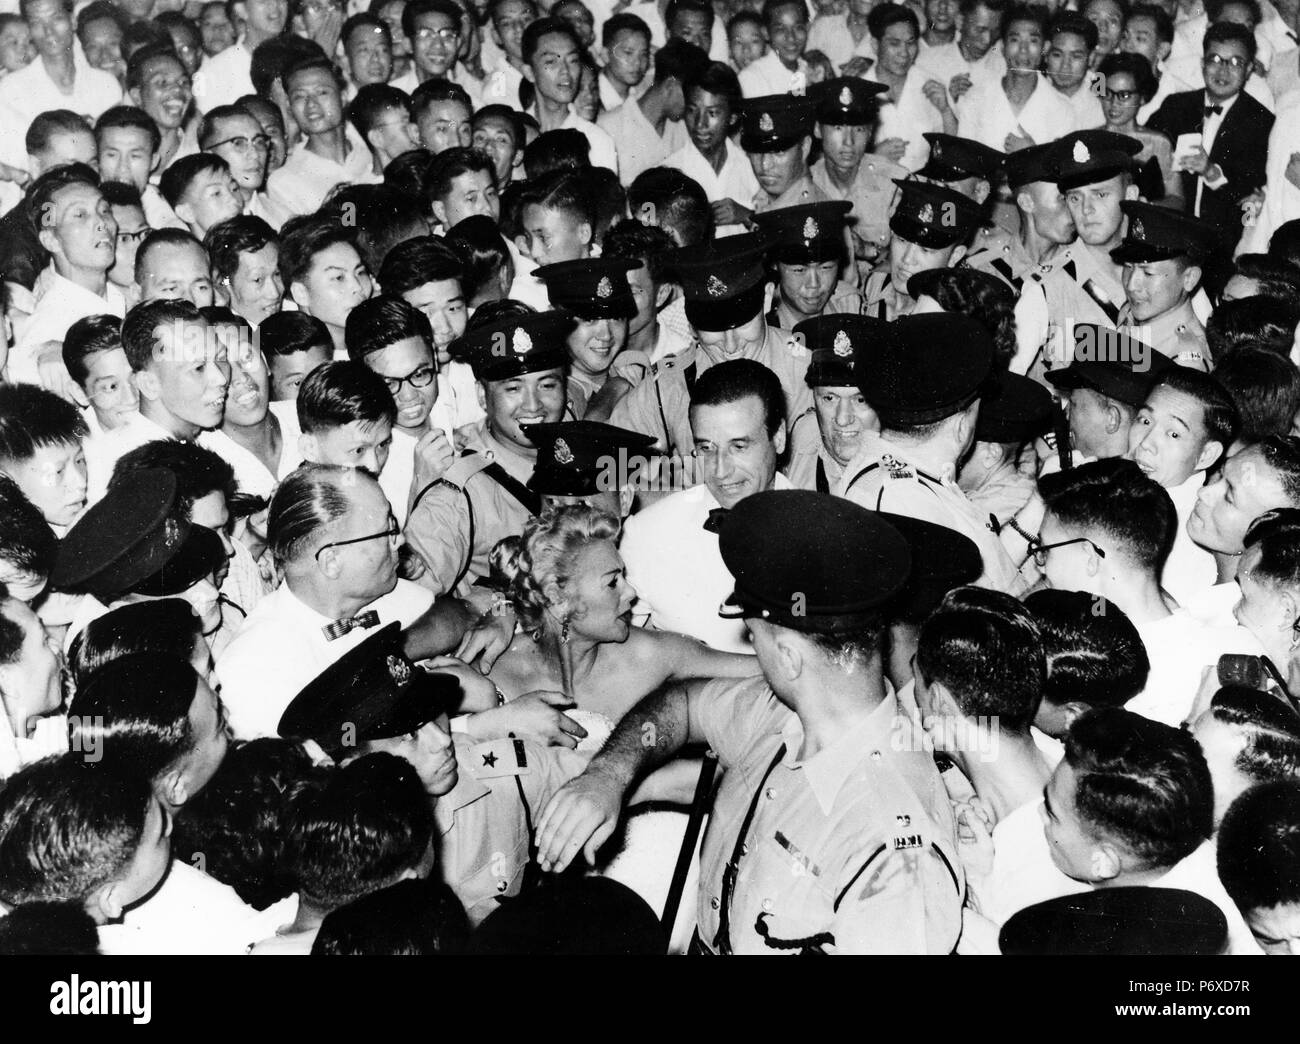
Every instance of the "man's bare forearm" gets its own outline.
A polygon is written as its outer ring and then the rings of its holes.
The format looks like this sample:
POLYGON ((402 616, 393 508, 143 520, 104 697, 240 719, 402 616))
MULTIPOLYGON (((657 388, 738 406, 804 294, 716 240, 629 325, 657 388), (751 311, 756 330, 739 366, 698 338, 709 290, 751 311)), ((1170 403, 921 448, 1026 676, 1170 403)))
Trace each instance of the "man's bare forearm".
POLYGON ((445 594, 437 597, 433 605, 407 628, 404 634, 404 649, 412 661, 449 653, 455 650, 466 632, 474 623, 476 616, 471 607, 460 598, 445 594))
POLYGON ((586 770, 586 774, 602 776, 614 783, 626 794, 638 779, 671 760, 690 740, 689 702, 691 690, 699 686, 700 682, 668 683, 644 698, 622 718, 586 770))

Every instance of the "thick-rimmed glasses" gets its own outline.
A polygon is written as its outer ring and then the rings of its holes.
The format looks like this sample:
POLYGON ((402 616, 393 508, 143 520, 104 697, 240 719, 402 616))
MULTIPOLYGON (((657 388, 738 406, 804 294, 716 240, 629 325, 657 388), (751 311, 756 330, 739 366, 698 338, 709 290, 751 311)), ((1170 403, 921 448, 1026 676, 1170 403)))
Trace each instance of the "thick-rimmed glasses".
POLYGON ((227 144, 233 145, 237 151, 243 153, 252 149, 262 152, 268 151, 271 143, 270 138, 264 134, 258 134, 251 137, 243 135, 236 136, 213 143, 206 147, 208 151, 227 144))
POLYGON ((1029 550, 1039 568, 1045 567, 1046 561, 1046 556, 1049 551, 1060 548, 1081 543, 1088 543, 1100 558, 1106 558, 1105 551, 1089 538, 1085 537, 1079 537, 1048 544, 1044 544, 1038 541, 1031 541, 1029 550))
POLYGON ((429 386, 436 377, 436 371, 433 367, 426 365, 421 367, 404 377, 383 377, 384 382, 395 400, 400 393, 403 385, 409 383, 414 390, 429 386))
POLYGON ((420 27, 414 34, 415 39, 422 42, 429 42, 437 38, 442 44, 453 44, 459 41, 461 34, 460 28, 445 28, 420 27))
POLYGON ((1240 71, 1251 64, 1249 60, 1240 56, 1225 56, 1215 53, 1204 55, 1203 60, 1203 65, 1216 67, 1226 65, 1235 71, 1240 71))
POLYGON ((318 561, 321 553, 330 548, 339 547, 384 538, 394 541, 401 535, 401 530, 394 518, 390 513, 387 527, 384 531, 338 541, 330 542, 323 545, 315 552, 315 557, 318 561))

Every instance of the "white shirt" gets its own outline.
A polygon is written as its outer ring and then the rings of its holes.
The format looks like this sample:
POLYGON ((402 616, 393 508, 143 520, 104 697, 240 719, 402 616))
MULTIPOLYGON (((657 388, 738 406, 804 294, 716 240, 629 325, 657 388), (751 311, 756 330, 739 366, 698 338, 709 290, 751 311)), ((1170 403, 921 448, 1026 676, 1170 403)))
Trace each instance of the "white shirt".
POLYGON ((1277 116, 1269 136, 1266 169, 1266 190, 1262 208, 1253 223, 1246 224, 1238 252, 1267 252, 1269 241, 1276 229, 1286 222, 1300 217, 1300 188, 1287 179, 1286 170, 1292 154, 1300 150, 1300 91, 1293 91, 1279 102, 1277 116))
MULTIPOLYGON (((465 89, 470 98, 472 109, 480 108, 485 102, 483 98, 484 83, 469 73, 459 61, 450 70, 445 79, 460 86, 465 89)), ((390 85, 411 95, 419 86, 421 81, 414 65, 401 77, 392 81, 390 85)), ((504 94, 494 100, 518 108, 517 92, 513 101, 507 101, 504 94)), ((518 80, 515 84, 516 93, 518 88, 518 80)))
POLYGON ((188 225, 177 216, 172 208, 167 202, 156 185, 149 183, 141 194, 143 211, 146 223, 154 230, 164 228, 175 228, 188 231, 188 225))
POLYGON ((234 469, 236 482, 240 492, 267 498, 273 493, 275 486, 302 462, 302 454, 298 445, 300 431, 294 401, 271 402, 269 409, 279 422, 282 440, 280 459, 276 473, 272 474, 258 457, 240 445, 220 429, 202 432, 197 440, 198 444, 218 454, 234 469))
POLYGON ((272 932, 277 925, 292 917, 296 906, 291 896, 259 912, 244 902, 233 889, 181 860, 173 860, 168 874, 160 889, 143 904, 127 912, 120 923, 101 926, 98 931, 100 953, 107 955, 242 955, 250 944, 272 932))
POLYGON ((774 51, 769 51, 766 55, 756 60, 738 74, 743 98, 750 98, 781 94, 804 92, 808 85, 807 64, 802 57, 798 59, 796 71, 789 70, 774 51))
POLYGON ((0 81, 0 160, 23 170, 27 168, 25 135, 35 117, 44 112, 61 109, 70 110, 85 117, 92 125, 103 112, 120 103, 123 97, 121 87, 111 74, 91 67, 80 55, 74 55, 74 81, 71 93, 65 93, 51 78, 39 56, 25 67, 9 74, 0 81))
POLYGON ((592 166, 605 167, 619 173, 619 156, 616 144, 611 136, 597 125, 578 116, 571 110, 562 124, 563 128, 580 130, 587 137, 590 147, 590 161, 592 166))
POLYGON ((193 95, 196 108, 202 113, 222 105, 232 104, 243 96, 255 93, 250 74, 252 52, 242 39, 214 56, 206 57, 193 78, 193 95))
MULTIPOLYGON (((721 651, 752 654, 744 620, 719 617, 717 610, 734 589, 734 579, 721 558, 717 535, 702 528, 710 510, 720 507, 707 485, 702 484, 671 494, 626 520, 620 550, 626 566, 628 581, 639 593, 634 612, 656 629, 688 634, 721 651)), ((773 483, 776 489, 792 488, 780 472, 773 483)))
POLYGON ((910 172, 920 170, 929 158, 929 144, 922 136, 925 132, 943 133, 944 127, 942 115, 923 93, 923 86, 931 77, 923 67, 913 64, 900 90, 897 102, 884 102, 880 108, 880 122, 876 137, 877 143, 896 137, 907 142, 906 150, 898 163, 910 172))
POLYGON ((400 527, 405 525, 414 474, 414 452, 418 439, 411 434, 394 425, 389 455, 379 478, 379 483, 392 508, 394 516, 400 527))
POLYGON ((310 151, 305 140, 293 149, 283 166, 271 174, 267 183, 267 194, 271 202, 293 215, 309 214, 318 210, 328 194, 337 186, 343 184, 374 184, 382 181, 382 176, 374 174, 372 156, 367 146, 351 125, 347 124, 345 128, 350 151, 341 164, 310 151))
POLYGON ((1089 82, 1094 74, 1089 74, 1082 86, 1070 97, 1059 91, 1055 91, 1070 107, 1074 115, 1076 130, 1084 130, 1104 127, 1105 119, 1100 100, 1089 82))
MULTIPOLYGON (((456 429, 480 422, 486 415, 477 401, 476 382, 469 364, 458 361, 453 361, 440 370, 438 377, 438 395, 430 414, 430 425, 443 431, 453 443, 456 429)), ((532 280, 544 287, 539 280, 532 280)))
POLYGON ((1077 130, 1073 107, 1052 87, 1045 75, 1039 74, 1038 84, 1018 115, 1014 112, 999 79, 982 81, 971 88, 963 102, 959 115, 959 136, 976 140, 1001 151, 1005 151, 1006 137, 1011 133, 1028 135, 1036 144, 1044 144, 1077 130))
POLYGON ((1223 583, 1216 583, 1189 596, 1187 600, 1180 602, 1182 608, 1199 621, 1212 626, 1221 627, 1232 627, 1236 623, 1233 611, 1241 597, 1241 592, 1236 580, 1223 583))
POLYGON ((121 291, 111 282, 107 282, 103 296, 95 294, 57 273, 51 262, 38 285, 44 287, 31 314, 23 324, 14 348, 9 354, 7 368, 9 379, 14 382, 39 383, 37 356, 46 343, 51 341, 62 342, 69 328, 79 319, 107 313, 121 318, 125 315, 126 303, 121 291))
POLYGON ((860 40, 855 43, 848 25, 848 12, 839 14, 818 15, 810 26, 806 50, 818 50, 827 56, 838 74, 845 64, 855 57, 865 57, 874 61, 877 55, 875 39, 865 30, 860 40))
MULTIPOLYGON (((376 630, 357 628, 329 642, 322 629, 333 621, 300 602, 286 582, 258 603, 216 665, 233 735, 245 739, 276 735, 280 717, 298 692, 319 673, 376 630)), ((406 628, 431 607, 434 595, 429 590, 399 578, 396 588, 364 607, 379 613, 379 628, 395 620, 406 628)), ((274 924, 263 936, 274 930, 274 924)))
POLYGON ((1216 663, 1220 655, 1231 652, 1260 655, 1264 652, 1255 637, 1242 627, 1215 627, 1204 624, 1185 610, 1179 609, 1167 618, 1135 625, 1144 644, 1151 666, 1145 690, 1125 705, 1126 709, 1176 728, 1184 721, 1191 708, 1200 685, 1203 668, 1216 663))
MULTIPOLYGON (((700 184, 711 203, 729 198, 745 206, 758 194, 760 187, 747 154, 729 138, 725 140, 725 160, 721 171, 717 173, 692 142, 688 141, 682 148, 668 156, 663 162, 664 166, 677 169, 700 184)), ((718 226, 715 234, 719 237, 742 233, 747 230, 742 224, 718 226)))
POLYGON ((598 116, 597 125, 608 134, 614 142, 621 161, 620 180, 624 186, 630 186, 635 177, 645 170, 662 164, 664 159, 690 143, 688 134, 682 120, 666 119, 662 137, 646 117, 637 101, 630 99, 617 107, 598 116))
POLYGON ((1182 604, 1190 596, 1214 584, 1217 578, 1217 564, 1212 554, 1193 542, 1186 527, 1205 479, 1205 472, 1196 472, 1180 485, 1166 490, 1174 502, 1178 523, 1173 545, 1162 574, 1162 586, 1182 604))
POLYGON ((1087 891, 1089 886, 1065 875, 1052 860, 1042 821, 1043 802, 1038 800, 1017 808, 996 824, 992 833, 995 852, 992 871, 984 882, 971 884, 977 894, 980 912, 998 925, 1002 924, 1014 913, 1031 905, 1061 896, 1087 891))
POLYGON ((87 440, 84 444, 88 476, 88 504, 93 504, 103 497, 117 461, 127 453, 152 441, 173 439, 174 435, 142 414, 137 413, 130 416, 127 422, 117 428, 87 440))
MULTIPOLYGON (((982 82, 999 80, 1006 72, 1006 63, 1000 47, 996 45, 990 48, 983 57, 973 62, 966 61, 955 41, 935 46, 928 46, 922 39, 916 64, 923 69, 928 77, 937 80, 949 89, 955 76, 965 74, 971 78, 972 87, 982 82)), ((954 103, 957 111, 969 95, 969 91, 954 103)), ((951 89, 949 95, 951 101, 951 89)))

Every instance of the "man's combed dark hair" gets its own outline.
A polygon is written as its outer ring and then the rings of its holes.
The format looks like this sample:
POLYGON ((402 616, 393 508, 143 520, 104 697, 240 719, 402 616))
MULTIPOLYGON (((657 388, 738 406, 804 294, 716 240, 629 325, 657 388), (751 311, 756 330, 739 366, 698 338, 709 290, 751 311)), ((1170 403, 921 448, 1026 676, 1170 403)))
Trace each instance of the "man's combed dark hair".
POLYGON ((113 661, 128 655, 144 654, 188 661, 201 634, 201 622, 188 602, 180 598, 158 598, 119 606, 92 621, 73 639, 68 651, 68 663, 74 686, 80 689, 95 671, 113 661))
POLYGON ((1042 476, 1038 487, 1047 509, 1066 528, 1094 538, 1109 556, 1122 556, 1144 570, 1158 576, 1172 545, 1177 529, 1176 511, 1167 491, 1129 460, 1111 458, 1086 463, 1070 470, 1042 476))
POLYGON ((676 232, 682 246, 692 246, 707 242, 713 238, 715 227, 711 207, 703 187, 692 178, 673 168, 654 167, 641 172, 628 188, 628 204, 634 216, 646 203, 654 206, 657 226, 676 232))
POLYGON ((169 205, 174 208, 182 203, 193 182, 201 173, 229 173, 229 167, 224 159, 214 153, 200 152, 183 156, 171 163, 163 173, 159 185, 159 190, 169 205))
POLYGON ((1265 512, 1252 521, 1243 539, 1243 549, 1259 548, 1259 560, 1250 573, 1254 579, 1288 591, 1300 586, 1300 508, 1281 508, 1265 512))
POLYGON ((387 84, 369 84, 360 88, 346 109, 347 119, 363 138, 376 126, 388 111, 398 110, 409 120, 411 109, 410 97, 403 91, 387 84))
POLYGON ((322 321, 303 312, 286 310, 270 314, 258 327, 258 335, 261 348, 266 358, 288 356, 315 348, 323 349, 332 355, 333 341, 328 329, 322 321))
POLYGON ((99 186, 99 177, 94 169, 83 162, 59 165, 42 173, 28 188, 26 198, 27 210, 35 231, 39 232, 54 213, 54 200, 60 192, 73 185, 88 185, 94 187, 99 186))
POLYGON ((636 221, 623 221, 608 229, 602 240, 602 257, 614 259, 641 260, 647 265, 651 279, 657 285, 664 281, 667 273, 664 259, 668 253, 677 247, 670 235, 659 227, 646 225, 636 221))
POLYGON ((215 279, 232 279, 238 270, 240 254, 259 251, 268 245, 278 242, 277 233, 262 219, 252 215, 239 215, 213 226, 208 230, 203 241, 203 246, 207 253, 212 274, 215 279))
POLYGON ((1288 358, 1294 342, 1296 326, 1300 323, 1300 301, 1260 293, 1252 296, 1223 302, 1212 313, 1206 323, 1206 338, 1214 358, 1221 363, 1234 353, 1252 349, 1268 350, 1288 358))
POLYGON ((161 145, 161 131, 147 112, 137 106, 121 105, 106 110, 97 120, 94 129, 97 140, 101 140, 105 130, 116 128, 133 129, 143 131, 149 139, 152 152, 156 153, 161 145))
POLYGON ((1256 281, 1258 295, 1270 296, 1293 302, 1300 296, 1300 272, 1289 262, 1269 254, 1252 253, 1239 255, 1233 260, 1232 275, 1256 281))
POLYGON ((1210 46, 1215 43, 1237 42, 1245 48, 1248 59, 1252 61, 1256 58, 1257 44, 1253 31, 1240 24, 1229 22, 1213 22, 1207 27, 1203 41, 1203 53, 1208 53, 1210 46))
POLYGON ((1024 605, 1038 625, 1046 658, 1047 674, 1043 689, 1043 701, 1057 707, 1072 703, 1094 706, 1121 706, 1145 690, 1151 664, 1139 632, 1127 615, 1110 601, 1085 592, 1044 589, 1025 597, 1024 605))
POLYGON ((491 158, 480 149, 457 146, 443 151, 435 156, 428 170, 428 190, 432 199, 443 200, 451 193, 454 181, 466 173, 486 173, 495 186, 495 170, 491 158))
POLYGON ((354 229, 344 226, 335 214, 317 214, 292 218, 284 224, 280 231, 279 266, 283 284, 287 293, 294 282, 301 282, 309 271, 317 255, 335 245, 345 243, 356 248, 354 229))
POLYGON ((327 914, 323 920, 312 946, 312 955, 436 955, 462 952, 468 940, 468 923, 463 907, 448 887, 440 881, 407 879, 357 899, 327 914))
POLYGON ((725 63, 714 61, 688 76, 682 88, 688 102, 692 91, 697 89, 709 94, 727 99, 733 116, 738 112, 742 98, 742 92, 736 72, 725 63))
POLYGON ((345 328, 345 341, 350 359, 363 362, 369 355, 381 351, 398 342, 411 339, 420 339, 432 347, 433 335, 427 316, 398 295, 382 294, 362 302, 349 313, 345 328))
POLYGON ((784 425, 786 417, 785 399, 779 379, 771 369, 754 360, 738 359, 723 362, 711 367, 698 377, 690 396, 690 410, 702 407, 732 404, 750 397, 758 398, 763 408, 766 433, 771 437, 784 425))
POLYGON ((590 197, 587 184, 578 171, 555 171, 540 178, 526 183, 520 195, 520 212, 529 205, 564 212, 576 221, 588 223, 594 233, 597 226, 597 216, 594 202, 590 197))
MULTIPOLYGON (((351 507, 346 485, 358 479, 353 469, 337 465, 304 463, 281 482, 273 495, 269 508, 267 524, 267 542, 277 567, 292 562, 317 536, 323 529, 346 515, 351 507)), ((373 373, 358 364, 347 362, 328 365, 356 367, 378 380, 373 373)), ((312 372, 312 378, 324 370, 323 366, 312 372)))
POLYGON ((0 463, 22 463, 32 458, 40 448, 74 444, 88 435, 88 428, 80 412, 66 400, 38 386, 21 384, 0 385, 0 463))
POLYGON ((290 32, 286 32, 262 42, 253 51, 250 64, 250 77, 255 93, 264 99, 269 98, 272 85, 280 78, 283 71, 291 65, 302 60, 313 58, 328 61, 327 57, 319 44, 290 32))
POLYGON ((43 112, 35 116, 25 132, 24 143, 27 154, 38 155, 48 148, 56 136, 91 131, 90 126, 83 117, 67 109, 56 109, 43 112))
POLYGON ((563 35, 581 52, 582 46, 576 32, 569 23, 558 17, 547 16, 534 20, 525 28, 521 41, 521 50, 522 58, 525 63, 530 63, 543 37, 552 34, 563 35))
POLYGON ((110 489, 133 473, 151 469, 164 469, 173 473, 178 485, 173 511, 178 518, 187 519, 195 502, 215 492, 220 492, 228 503, 234 498, 238 490, 234 469, 228 461, 210 449, 193 442, 175 439, 155 439, 127 452, 116 463, 109 482, 110 489))
POLYGON ((1065 759, 1075 773, 1075 810, 1099 834, 1125 847, 1141 864, 1141 868, 1170 867, 1188 855, 1212 834, 1213 791, 1209 767, 1192 734, 1122 709, 1109 707, 1092 709, 1074 721, 1066 736, 1065 759))
POLYGON ((1089 53, 1096 49, 1098 41, 1098 30, 1094 23, 1076 11, 1061 11, 1054 16, 1049 26, 1048 35, 1049 41, 1057 35, 1063 33, 1073 34, 1083 39, 1089 53))
POLYGON ((379 274, 379 283, 388 294, 403 294, 430 282, 438 282, 460 278, 462 266, 459 257, 439 236, 423 236, 407 240, 395 246, 385 258, 379 274))
POLYGON ((1300 507, 1300 437, 1286 435, 1284 436, 1268 436, 1260 440, 1255 446, 1260 452, 1268 466, 1276 472, 1283 492, 1293 507, 1300 507))
POLYGON ((559 128, 542 133, 523 148, 523 161, 525 176, 531 182, 559 172, 570 171, 574 172, 591 168, 590 143, 585 134, 575 128, 559 128))
POLYGON ((634 32, 643 36, 649 47, 652 40, 651 31, 645 21, 636 15, 624 11, 607 18, 601 28, 601 45, 608 50, 613 46, 619 34, 626 32, 634 32))
POLYGON ((1229 355, 1216 366, 1214 376, 1232 399, 1240 419, 1236 437, 1245 443, 1254 443, 1269 435, 1286 435, 1290 433, 1293 421, 1300 408, 1300 370, 1287 357, 1271 351, 1256 349, 1246 349, 1229 355))
POLYGON ((1047 671, 1042 639, 1031 613, 1012 596, 971 586, 952 590, 921 627, 916 655, 917 669, 928 684, 940 683, 949 691, 964 716, 973 719, 992 718, 1000 730, 1010 733, 1027 731, 1038 710, 1047 671))
POLYGON ((1204 427, 1208 441, 1219 441, 1225 452, 1235 439, 1240 425, 1240 416, 1231 396, 1221 383, 1212 375, 1188 367, 1176 366, 1167 371, 1154 385, 1152 392, 1157 388, 1165 387, 1189 397, 1201 404, 1204 427))
MULTIPOLYGON (((903 4, 886 2, 878 4, 872 8, 867 20, 868 31, 874 39, 880 40, 888 29, 895 24, 908 24, 920 35, 920 24, 916 13, 909 7, 903 4)), ((772 9, 789 4, 792 0, 764 0, 764 20, 770 25, 769 5, 772 9)))
MULTIPOLYGON (((26 497, 16 483, 7 476, 0 475, 0 562, 10 571, 14 578, 47 578, 52 570, 58 553, 58 540, 42 514, 26 497)), ((0 634, 0 663, 12 662, 12 656, 6 656, 9 643, 0 634)), ((18 652, 21 647, 21 628, 6 619, 5 623, 18 631, 18 652)), ((1 602, 9 596, 6 590, 1 602)))
POLYGON ((317 367, 302 382, 295 402, 301 430, 304 434, 312 434, 357 422, 370 426, 385 420, 392 424, 396 417, 396 404, 383 379, 362 363, 354 360, 330 361, 317 367))
POLYGON ((157 329, 176 323, 201 324, 203 319, 198 307, 187 299, 159 299, 136 305, 127 313, 122 326, 122 337, 123 347, 132 370, 137 373, 145 369, 155 359, 160 347, 157 335, 157 329))
POLYGON ((1272 694, 1248 687, 1235 685, 1222 687, 1211 700, 1210 713, 1214 720, 1236 732, 1244 743, 1234 759, 1234 766, 1252 785, 1277 780, 1300 780, 1300 715, 1289 705, 1272 694))
POLYGON ((1253 787, 1236 799, 1225 814, 1218 836, 1217 857, 1219 878, 1234 903, 1244 915, 1261 910, 1300 903, 1300 782, 1278 781, 1253 787))
POLYGON ((285 856, 301 896, 329 911, 394 883, 424 859, 435 832, 432 806, 414 769, 406 760, 387 753, 373 753, 351 761, 327 775, 320 785, 304 789, 294 797, 288 812, 285 856))
POLYGON ((116 775, 88 765, 80 753, 68 753, 39 760, 13 774, 0 789, 0 901, 11 906, 30 901, 84 902, 98 889, 124 877, 138 848, 154 798, 149 781, 141 774, 116 775))

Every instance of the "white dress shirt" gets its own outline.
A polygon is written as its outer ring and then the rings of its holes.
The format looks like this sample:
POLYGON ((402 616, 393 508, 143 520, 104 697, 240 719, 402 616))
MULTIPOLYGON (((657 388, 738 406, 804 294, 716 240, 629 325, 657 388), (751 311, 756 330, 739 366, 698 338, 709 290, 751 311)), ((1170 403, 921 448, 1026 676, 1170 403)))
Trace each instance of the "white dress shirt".
POLYGON ((821 51, 829 59, 837 74, 847 62, 856 57, 864 57, 875 61, 877 56, 875 40, 867 30, 855 44, 848 24, 848 13, 818 15, 810 26, 806 51, 821 51))
POLYGON ((126 302, 120 290, 111 281, 107 283, 102 297, 58 274, 52 263, 42 274, 35 290, 39 293, 34 310, 22 325, 14 348, 9 354, 7 368, 9 379, 14 382, 39 383, 37 363, 40 350, 49 341, 62 342, 69 328, 79 319, 107 313, 120 318, 125 316, 126 302))
POLYGON ((85 441, 84 448, 87 464, 88 494, 88 504, 93 504, 103 497, 117 461, 128 452, 152 441, 174 439, 174 435, 141 413, 134 413, 122 426, 85 441))
POLYGON ((689 136, 682 120, 666 119, 662 136, 647 118, 636 100, 630 99, 617 107, 598 116, 597 125, 612 138, 620 160, 620 180, 624 186, 630 186, 635 177, 645 170, 660 165, 669 156, 690 143, 689 136))
POLYGON ((797 61, 797 68, 793 72, 785 66, 774 50, 754 61, 738 74, 743 98, 750 98, 789 93, 803 93, 809 86, 806 61, 801 57, 797 61))
POLYGON ((261 460, 220 430, 202 432, 197 440, 198 444, 218 454, 234 469, 236 482, 240 492, 266 498, 270 497, 278 483, 296 468, 303 460, 298 444, 300 432, 294 401, 271 402, 270 410, 279 422, 282 440, 281 453, 276 473, 272 474, 261 460))
MULTIPOLYGON (((700 184, 711 203, 730 198, 745 207, 759 193, 760 187, 747 154, 729 138, 725 140, 725 160, 721 171, 717 173, 692 142, 688 141, 683 147, 666 158, 662 165, 679 170, 700 184)), ((746 232, 745 226, 738 224, 718 226, 716 233, 718 238, 746 232)))
POLYGON ((908 73, 899 94, 897 102, 884 102, 880 108, 880 122, 876 137, 877 143, 896 137, 907 142, 906 150, 898 163, 910 172, 919 171, 929 158, 929 143, 921 136, 927 132, 941 133, 945 130, 942 115, 923 93, 923 86, 931 77, 927 71, 915 63, 908 73))
POLYGON ((206 112, 219 106, 232 104, 243 96, 255 93, 250 74, 252 52, 242 39, 214 56, 206 57, 193 78, 193 95, 195 105, 199 112, 206 112))
POLYGON ((1039 74, 1038 84, 1018 115, 1013 111, 1000 80, 986 80, 972 87, 964 100, 959 113, 959 136, 979 141, 1003 152, 1008 134, 1027 135, 1037 144, 1044 144, 1077 130, 1073 108, 1053 87, 1045 75, 1039 74))
POLYGON ((267 191, 270 201, 292 215, 310 214, 319 209, 328 194, 340 184, 374 184, 382 181, 382 176, 374 173, 370 150, 351 124, 345 124, 345 132, 350 151, 341 164, 310 151, 305 140, 293 149, 283 166, 271 174, 267 183, 267 191))
POLYGON ((1214 903, 1224 915, 1228 930, 1227 955, 1263 955, 1263 951, 1246 924, 1243 917, 1221 882, 1217 870, 1217 846, 1215 838, 1205 841, 1195 850, 1168 870, 1161 878, 1152 882, 1152 886, 1190 891, 1214 903))
MULTIPOLYGON (((216 665, 233 735, 241 740, 276 735, 280 717, 298 692, 327 667, 376 630, 358 627, 330 642, 322 630, 333 621, 300 602, 286 582, 258 603, 216 665)), ((399 579, 394 590, 370 603, 361 611, 374 610, 379 614, 379 628, 396 620, 405 629, 433 605, 433 593, 421 586, 399 579)))
POLYGON ((120 103, 123 95, 117 80, 111 74, 89 66, 76 47, 74 55, 74 80, 71 92, 66 93, 53 81, 39 56, 27 66, 0 79, 0 160, 25 171, 27 167, 25 136, 34 118, 44 112, 61 109, 70 110, 85 117, 92 126, 104 111, 120 103))

